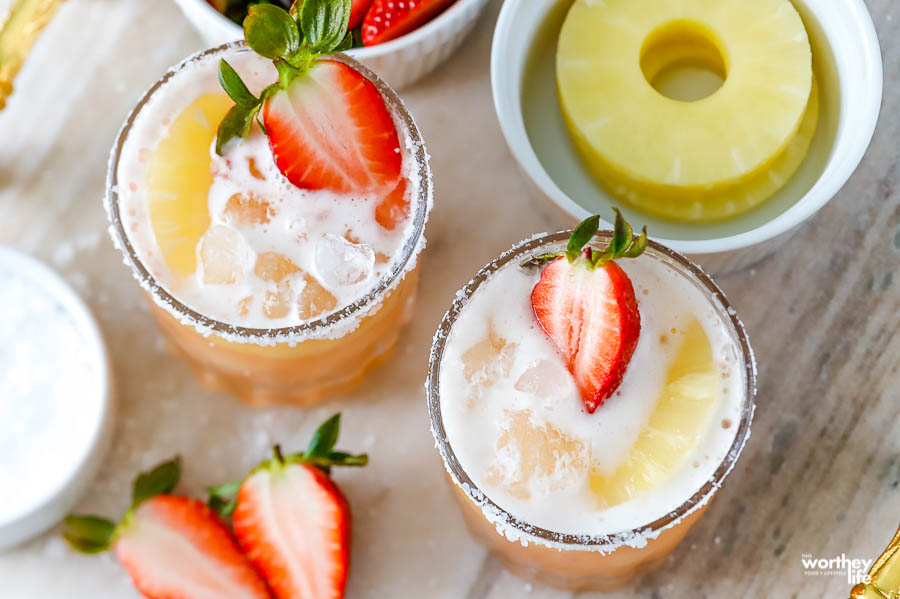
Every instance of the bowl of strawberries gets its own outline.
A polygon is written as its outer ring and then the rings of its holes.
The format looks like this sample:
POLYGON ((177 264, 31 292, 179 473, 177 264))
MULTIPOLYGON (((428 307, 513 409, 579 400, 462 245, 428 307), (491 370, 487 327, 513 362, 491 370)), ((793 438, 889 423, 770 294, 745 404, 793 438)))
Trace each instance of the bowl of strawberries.
MULTIPOLYGON (((353 33, 353 47, 346 52, 377 73, 394 88, 401 88, 414 82, 434 69, 448 58, 459 46, 471 30, 485 7, 487 0, 330 0, 351 4, 351 17, 347 29, 353 33)), ((262 3, 271 3, 289 9, 295 2, 291 0, 174 0, 208 46, 215 46, 243 38, 241 24, 251 5, 262 3)), ((305 0, 295 0, 300 6, 305 0)))

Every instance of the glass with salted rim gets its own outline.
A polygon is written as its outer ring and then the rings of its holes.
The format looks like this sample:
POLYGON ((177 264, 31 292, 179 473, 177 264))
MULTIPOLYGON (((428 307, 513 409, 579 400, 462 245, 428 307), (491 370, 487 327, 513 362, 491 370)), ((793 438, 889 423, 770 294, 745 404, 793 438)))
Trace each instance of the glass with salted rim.
MULTIPOLYGON (((638 576, 658 568, 702 515, 736 462, 749 436, 756 390, 755 361, 743 326, 720 289, 697 265, 670 249, 651 241, 644 256, 658 261, 686 278, 710 299, 740 354, 740 365, 745 389, 740 422, 728 452, 709 480, 677 508, 664 516, 637 528, 604 535, 577 535, 560 533, 538 527, 521 520, 499 506, 479 489, 461 466, 448 440, 443 424, 440 395, 440 368, 447 339, 456 320, 476 290, 496 272, 509 263, 524 262, 534 255, 564 250, 572 231, 567 231, 525 240, 483 268, 458 294, 451 308, 444 317, 435 335, 430 358, 428 379, 426 383, 428 407, 432 431, 449 477, 449 484, 468 528, 475 540, 497 555, 509 571, 519 576, 566 590, 610 590, 621 586, 638 576)), ((600 232, 594 240, 605 243, 611 239, 611 232, 600 232)))
POLYGON ((155 93, 177 73, 193 62, 212 55, 251 52, 243 42, 234 42, 193 55, 171 70, 147 91, 124 123, 111 152, 104 203, 111 223, 111 235, 147 296, 151 310, 171 350, 185 359, 201 382, 209 387, 233 393, 252 405, 281 404, 308 406, 326 397, 351 391, 360 384, 367 374, 390 357, 402 326, 410 320, 414 307, 418 276, 418 256, 425 244, 424 231, 433 196, 431 173, 424 143, 413 119, 396 93, 376 75, 351 58, 339 53, 329 57, 352 67, 372 82, 380 92, 398 127, 401 139, 408 139, 409 159, 415 162, 412 176, 418 178, 417 193, 411 202, 410 231, 400 250, 401 255, 370 291, 350 304, 321 318, 290 327, 268 329, 243 327, 215 320, 185 305, 159 283, 141 260, 125 229, 120 211, 118 171, 123 148, 139 114, 155 93))

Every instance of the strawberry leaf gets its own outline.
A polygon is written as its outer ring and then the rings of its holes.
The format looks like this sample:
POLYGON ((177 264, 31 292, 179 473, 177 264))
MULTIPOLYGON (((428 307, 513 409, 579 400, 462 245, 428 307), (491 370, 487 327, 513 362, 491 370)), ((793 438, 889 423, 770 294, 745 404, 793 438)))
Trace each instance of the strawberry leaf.
POLYGON ((210 508, 217 513, 224 519, 230 518, 237 506, 237 495, 243 482, 233 482, 216 486, 212 486, 207 488, 209 496, 207 503, 210 508))
POLYGON ((570 263, 574 262, 580 254, 583 247, 590 242, 599 229, 599 224, 600 218, 597 214, 586 219, 579 224, 573 232, 569 240, 566 252, 566 257, 570 263))
POLYGON ((287 11, 280 7, 269 4, 258 4, 251 7, 249 12, 243 23, 245 39, 250 47, 256 52, 264 57, 272 59, 289 55, 295 52, 299 49, 301 41, 300 32, 296 22, 287 11))
POLYGON ((229 63, 223 59, 220 59, 218 74, 220 84, 235 104, 246 110, 251 110, 261 101, 251 93, 244 83, 241 78, 229 63))
POLYGON ((341 414, 337 413, 326 421, 318 428, 310 442, 306 452, 306 457, 311 458, 324 457, 331 453, 337 441, 339 435, 341 414))
POLYGON ((335 50, 346 38, 352 4, 351 0, 304 0, 299 15, 299 23, 306 41, 313 51, 320 53, 329 53, 335 50))
POLYGON ((168 494, 174 489, 180 479, 181 471, 181 459, 179 455, 171 460, 163 463, 150 470, 140 474, 135 480, 133 488, 132 501, 133 507, 148 499, 161 494, 168 494))
POLYGON ((117 526, 109 520, 97 516, 69 515, 64 521, 62 534, 65 540, 77 551, 90 554, 103 552, 110 547, 117 526))
POLYGON ((610 245, 613 256, 621 256, 632 241, 633 235, 632 227, 624 218, 618 208, 613 208, 616 215, 614 227, 614 232, 613 239, 610 245))
POLYGON ((647 229, 646 224, 643 228, 641 236, 632 242, 630 246, 622 255, 623 257, 634 258, 640 256, 646 249, 648 241, 647 229))
POLYGON ((233 106, 222 120, 218 127, 216 143, 216 154, 223 155, 225 147, 232 138, 239 137, 245 139, 249 136, 252 126, 253 120, 259 110, 259 104, 251 110, 245 109, 238 105, 233 106))
POLYGON ((363 454, 355 455, 344 452, 332 452, 327 457, 332 465, 353 466, 366 466, 368 463, 368 454, 363 454))
MULTIPOLYGON (((633 228, 625 219, 618 209, 614 208, 616 216, 613 235, 607 247, 602 250, 591 248, 583 249, 593 238, 599 227, 599 215, 592 216, 582 222, 571 234, 565 255, 571 264, 583 254, 588 269, 592 270, 609 262, 621 258, 634 258, 640 256, 647 248, 647 227, 643 227, 642 235, 635 239, 633 235, 633 228)), ((536 256, 521 265, 526 266, 554 260, 562 254, 555 253, 536 256)))
POLYGON ((354 47, 354 36, 353 32, 347 32, 343 39, 332 51, 335 52, 343 52, 350 49, 354 47))

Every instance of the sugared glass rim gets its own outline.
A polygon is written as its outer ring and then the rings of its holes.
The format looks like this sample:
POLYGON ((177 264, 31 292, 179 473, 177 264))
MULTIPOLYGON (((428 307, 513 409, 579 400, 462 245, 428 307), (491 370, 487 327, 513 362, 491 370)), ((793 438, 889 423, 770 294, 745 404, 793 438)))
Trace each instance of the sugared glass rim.
POLYGON ((141 260, 130 240, 120 214, 118 170, 123 147, 141 111, 159 89, 189 64, 211 55, 232 52, 252 52, 244 41, 236 41, 193 54, 168 71, 161 79, 148 89, 130 113, 120 130, 110 154, 104 203, 111 226, 110 232, 114 242, 124 255, 135 276, 157 303, 183 322, 187 321, 204 334, 215 334, 240 343, 267 343, 325 337, 329 328, 353 316, 362 316, 402 279, 408 270, 409 261, 414 259, 420 249, 433 196, 433 185, 428 153, 416 123, 397 93, 375 73, 345 54, 335 54, 327 57, 352 67, 373 83, 380 92, 413 145, 409 158, 414 160, 417 168, 415 174, 420 182, 416 199, 412 229, 402 249, 402 258, 396 261, 392 271, 380 279, 375 287, 354 302, 322 318, 293 326, 269 329, 238 326, 213 319, 198 312, 183 303, 167 291, 153 276, 141 260))
MULTIPOLYGON (((446 343, 454 323, 476 290, 496 272, 511 262, 520 261, 531 252, 555 244, 564 246, 573 231, 564 231, 536 237, 519 243, 480 270, 460 292, 443 318, 435 335, 430 356, 428 377, 426 383, 428 409, 432 433, 447 470, 454 482, 484 512, 490 512, 495 526, 507 525, 541 543, 577 550, 595 550, 612 549, 626 544, 637 536, 654 537, 707 503, 733 468, 748 439, 755 406, 757 373, 755 359, 743 325, 720 288, 700 267, 682 255, 656 242, 649 241, 647 252, 690 279, 709 297, 723 321, 728 324, 733 338, 740 350, 745 382, 745 397, 741 412, 741 419, 732 444, 723 460, 710 479, 696 493, 674 510, 652 522, 630 530, 600 535, 561 533, 535 526, 519 519, 498 505, 472 481, 459 462, 451 446, 444 428, 440 398, 440 369, 446 343)), ((594 241, 609 242, 613 232, 599 232, 594 241)))

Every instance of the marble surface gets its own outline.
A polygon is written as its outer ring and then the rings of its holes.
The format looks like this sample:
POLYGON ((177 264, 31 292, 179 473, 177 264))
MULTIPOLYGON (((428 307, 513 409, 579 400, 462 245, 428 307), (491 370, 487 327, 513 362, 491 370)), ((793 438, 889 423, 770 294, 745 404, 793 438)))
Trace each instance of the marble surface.
MULTIPOLYGON (((428 428, 423 387, 430 337, 455 291, 485 262, 526 234, 569 226, 526 182, 504 144, 491 105, 488 62, 496 0, 462 50, 442 69, 403 94, 426 137, 433 160, 437 190, 416 318, 403 334, 398 354, 357 392, 309 411, 247 408, 230 397, 201 389, 182 362, 167 353, 135 283, 108 239, 101 205, 107 153, 121 121, 145 88, 169 66, 201 45, 172 3, 146 0, 70 0, 42 39, 18 80, 17 90, 0 119, 0 242, 46 260, 74 285, 97 314, 114 357, 120 404, 114 447, 79 510, 115 515, 125 509, 133 473, 179 451, 186 459, 182 491, 200 494, 204 485, 239 478, 276 440, 291 448, 302 443, 325 416, 344 410, 343 448, 372 453, 370 468, 336 474, 355 509, 353 564, 347 597, 358 599, 391 597, 564 599, 571 595, 517 580, 469 539, 450 497, 428 428)), ((887 544, 900 518, 900 201, 898 158, 900 94, 900 11, 893 0, 868 0, 884 47, 886 82, 881 124, 862 166, 836 199, 775 254, 718 279, 746 323, 760 361, 760 389, 754 433, 740 463, 706 516, 661 570, 608 597, 844 597, 850 588, 842 576, 805 576, 800 556, 873 558, 887 544)), ((70 597, 129 598, 137 595, 111 556, 76 556, 53 532, 0 556, 1 596, 12 599, 70 597)))

